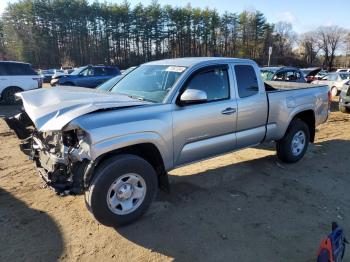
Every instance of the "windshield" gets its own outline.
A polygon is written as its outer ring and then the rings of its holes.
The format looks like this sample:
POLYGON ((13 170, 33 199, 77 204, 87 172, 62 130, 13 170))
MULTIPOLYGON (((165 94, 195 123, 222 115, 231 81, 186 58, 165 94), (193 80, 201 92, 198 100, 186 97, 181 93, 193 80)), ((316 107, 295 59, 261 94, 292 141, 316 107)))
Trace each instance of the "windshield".
POLYGON ((350 74, 344 73, 340 73, 342 74, 339 74, 341 79, 343 80, 348 79, 349 79, 350 74))
POLYGON ((102 84, 96 87, 96 89, 103 91, 109 91, 116 83, 120 81, 120 78, 121 80, 123 76, 121 75, 117 75, 119 76, 116 76, 108 80, 102 84))
POLYGON ((111 90, 113 86, 121 80, 124 76, 128 74, 136 68, 137 67, 130 67, 124 71, 122 75, 119 75, 112 78, 107 81, 96 87, 96 89, 103 91, 107 91, 111 90))
POLYGON ((125 94, 132 97, 142 100, 161 103, 173 85, 180 76, 186 69, 186 67, 180 66, 156 65, 142 65, 131 72, 120 80, 113 88, 110 92, 125 94))
POLYGON ((82 70, 86 68, 87 67, 80 67, 74 70, 74 71, 69 74, 73 75, 78 75, 82 70))
POLYGON ((261 76, 265 82, 266 81, 272 80, 272 79, 274 75, 274 71, 266 70, 261 70, 261 76))

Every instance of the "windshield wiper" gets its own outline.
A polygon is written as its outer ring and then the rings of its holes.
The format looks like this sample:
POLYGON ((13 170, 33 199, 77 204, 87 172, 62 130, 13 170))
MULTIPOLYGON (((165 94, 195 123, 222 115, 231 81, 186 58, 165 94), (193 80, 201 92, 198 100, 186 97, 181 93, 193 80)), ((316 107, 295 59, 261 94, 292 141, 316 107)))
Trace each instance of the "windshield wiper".
POLYGON ((117 93, 123 95, 124 95, 130 98, 139 100, 140 101, 145 101, 155 103, 158 102, 150 99, 147 99, 143 97, 129 94, 123 93, 117 93))

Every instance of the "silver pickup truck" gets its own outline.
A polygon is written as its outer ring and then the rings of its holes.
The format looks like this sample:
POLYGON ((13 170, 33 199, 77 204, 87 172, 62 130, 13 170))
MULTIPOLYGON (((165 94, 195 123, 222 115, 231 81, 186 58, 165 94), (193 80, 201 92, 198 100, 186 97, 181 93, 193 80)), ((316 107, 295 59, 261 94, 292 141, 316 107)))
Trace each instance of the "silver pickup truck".
POLYGON ((277 157, 282 161, 290 163, 296 162, 304 156, 309 143, 315 140, 315 127, 327 120, 329 109, 329 94, 327 86, 280 82, 264 83, 260 77, 260 72, 256 63, 250 60, 229 58, 184 58, 157 61, 143 64, 125 76, 107 92, 75 87, 59 87, 29 91, 17 94, 23 100, 24 112, 5 120, 22 141, 21 149, 33 159, 43 179, 60 194, 77 194, 85 192, 87 205, 94 216, 100 223, 110 226, 117 226, 129 223, 140 217, 147 209, 154 198, 158 188, 168 190, 167 172, 177 167, 250 146, 254 146, 267 141, 276 141, 277 157))

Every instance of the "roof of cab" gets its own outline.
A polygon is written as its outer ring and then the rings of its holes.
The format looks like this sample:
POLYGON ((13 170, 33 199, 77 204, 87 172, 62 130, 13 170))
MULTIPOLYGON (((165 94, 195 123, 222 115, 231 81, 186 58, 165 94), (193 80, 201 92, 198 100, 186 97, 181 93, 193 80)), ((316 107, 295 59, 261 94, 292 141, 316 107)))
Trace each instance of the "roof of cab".
POLYGON ((242 62, 251 61, 253 60, 245 59, 234 58, 220 57, 187 57, 185 58, 181 58, 167 59, 154 61, 146 63, 144 64, 151 65, 166 65, 179 66, 183 66, 190 67, 201 63, 210 62, 226 63, 233 62, 242 62))

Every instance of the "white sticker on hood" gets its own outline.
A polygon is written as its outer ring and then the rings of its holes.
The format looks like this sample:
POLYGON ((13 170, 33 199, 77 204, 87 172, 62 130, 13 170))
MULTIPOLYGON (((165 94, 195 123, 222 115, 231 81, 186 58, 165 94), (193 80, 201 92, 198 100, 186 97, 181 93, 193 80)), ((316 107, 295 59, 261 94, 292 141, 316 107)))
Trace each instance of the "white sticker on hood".
POLYGON ((164 71, 173 72, 182 73, 186 68, 187 67, 177 66, 170 66, 164 71))

